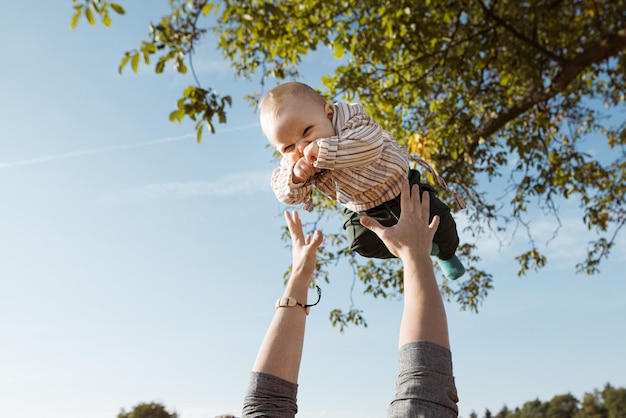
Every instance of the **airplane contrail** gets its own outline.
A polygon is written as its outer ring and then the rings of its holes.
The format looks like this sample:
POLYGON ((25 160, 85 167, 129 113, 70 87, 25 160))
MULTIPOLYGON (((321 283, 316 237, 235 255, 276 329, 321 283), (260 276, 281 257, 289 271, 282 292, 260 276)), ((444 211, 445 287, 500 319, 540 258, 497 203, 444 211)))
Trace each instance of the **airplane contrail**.
MULTIPOLYGON (((6 162, 0 162, 0 169, 20 166, 37 164, 52 161, 77 157, 94 154, 134 149, 156 145, 165 143, 178 141, 196 136, 195 132, 179 136, 164 138, 126 145, 118 145, 100 148, 76 151, 40 157, 6 162)), ((231 132, 248 129, 259 126, 259 123, 255 123, 218 131, 221 133, 231 132)))

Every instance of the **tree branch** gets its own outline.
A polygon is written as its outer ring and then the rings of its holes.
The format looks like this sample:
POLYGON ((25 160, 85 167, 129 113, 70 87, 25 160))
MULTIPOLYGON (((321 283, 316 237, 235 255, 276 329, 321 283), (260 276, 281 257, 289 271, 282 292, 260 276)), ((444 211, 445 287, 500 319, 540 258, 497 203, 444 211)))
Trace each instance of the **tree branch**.
POLYGON ((519 31, 502 19, 494 14, 493 11, 487 8, 483 1, 479 1, 480 6, 488 17, 494 20, 494 21, 523 42, 547 56, 551 59, 557 62, 562 66, 567 62, 564 59, 543 47, 542 45, 531 39, 519 31))
POLYGON ((626 48, 626 29, 620 29, 618 32, 602 40, 588 48, 567 64, 557 76, 553 80, 550 86, 534 93, 526 100, 510 108, 494 119, 478 132, 479 137, 487 138, 502 128, 505 124, 519 116, 537 104, 548 100, 565 90, 574 79, 585 69, 591 65, 601 62, 614 55, 626 48))

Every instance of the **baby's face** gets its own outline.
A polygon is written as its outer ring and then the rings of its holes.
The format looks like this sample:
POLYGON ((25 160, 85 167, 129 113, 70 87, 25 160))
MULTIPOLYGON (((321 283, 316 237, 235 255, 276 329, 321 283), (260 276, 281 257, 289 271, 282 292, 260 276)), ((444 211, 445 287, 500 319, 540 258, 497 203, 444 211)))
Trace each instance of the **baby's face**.
POLYGON ((334 109, 330 104, 323 104, 292 96, 285 99, 283 109, 277 119, 266 123, 262 123, 262 128, 270 143, 290 162, 294 164, 304 156, 304 147, 320 138, 328 138, 336 135, 332 125, 332 120, 334 109))

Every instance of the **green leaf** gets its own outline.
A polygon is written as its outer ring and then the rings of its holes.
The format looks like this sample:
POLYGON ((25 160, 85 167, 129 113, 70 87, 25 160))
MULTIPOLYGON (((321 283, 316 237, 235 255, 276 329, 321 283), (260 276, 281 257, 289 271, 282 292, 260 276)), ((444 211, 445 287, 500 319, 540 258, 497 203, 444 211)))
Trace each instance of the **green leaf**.
POLYGON ((119 73, 121 74, 128 61, 130 58, 130 53, 128 52, 126 52, 120 63, 118 70, 119 73))
POLYGON ((165 61, 163 60, 159 60, 155 67, 155 72, 158 74, 162 73, 164 69, 165 61))
POLYGON ((198 124, 196 129, 197 131, 197 142, 198 144, 202 142, 201 141, 203 130, 203 126, 201 122, 200 124, 198 124))
POLYGON ((184 89, 183 94, 184 97, 188 97, 192 96, 195 91, 196 91, 196 87, 191 85, 189 86, 188 86, 184 89))
POLYGON ((110 3, 111 8, 117 13, 121 15, 125 14, 125 11, 123 7, 115 3, 110 3))
POLYGON ((226 113, 221 109, 218 109, 217 114, 218 112, 218 119, 221 124, 226 123, 227 119, 226 117, 226 113))
POLYGON ((344 47, 341 43, 337 42, 335 42, 333 46, 333 55, 335 59, 340 59, 344 56, 345 52, 345 48, 344 47))
POLYGON ((134 73, 137 74, 138 72, 138 67, 140 58, 139 53, 135 53, 132 57, 131 63, 131 67, 134 73))
POLYGON ((183 109, 178 109, 170 113, 169 118, 170 122, 176 122, 176 121, 180 123, 184 117, 185 115, 185 113, 183 109))
POLYGON ((151 42, 150 43, 146 42, 144 42, 144 43, 142 46, 142 50, 143 50, 149 53, 155 53, 157 50, 155 43, 151 42))
POLYGON ((82 6, 77 6, 75 7, 76 11, 71 20, 70 27, 71 30, 74 30, 76 27, 79 17, 80 18, 82 11, 82 7, 84 6, 80 5, 82 6))
POLYGON ((91 8, 87 8, 85 11, 85 15, 90 25, 95 26, 96 23, 91 8))
POLYGON ((214 4, 210 3, 206 4, 205 4, 202 9, 202 14, 205 16, 210 13, 214 6, 214 4))
POLYGON ((111 20, 108 15, 105 15, 102 20, 103 20, 103 22, 104 26, 108 28, 111 24, 111 20))

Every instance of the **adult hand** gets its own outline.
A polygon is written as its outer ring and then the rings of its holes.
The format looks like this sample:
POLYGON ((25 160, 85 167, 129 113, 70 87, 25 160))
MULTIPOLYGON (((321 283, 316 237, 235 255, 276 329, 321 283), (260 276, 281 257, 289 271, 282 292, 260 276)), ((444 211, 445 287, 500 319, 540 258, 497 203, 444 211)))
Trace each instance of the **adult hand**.
POLYGON ((432 240, 439 224, 439 216, 435 216, 429 225, 428 221, 430 214, 430 196, 428 192, 424 192, 420 202, 418 185, 413 185, 412 193, 409 193, 409 181, 405 179, 402 184, 401 203, 401 214, 397 224, 390 227, 384 227, 376 220, 366 216, 361 219, 361 224, 376 233, 381 239, 393 255, 402 259, 411 255, 429 255, 432 247, 432 240))
POLYGON ((317 249, 322 242, 323 238, 321 231, 316 230, 312 237, 308 234, 305 236, 303 231, 302 224, 297 211, 293 211, 290 215, 289 211, 285 211, 285 218, 292 240, 292 277, 300 277, 307 278, 310 283, 316 264, 316 253, 317 249))

